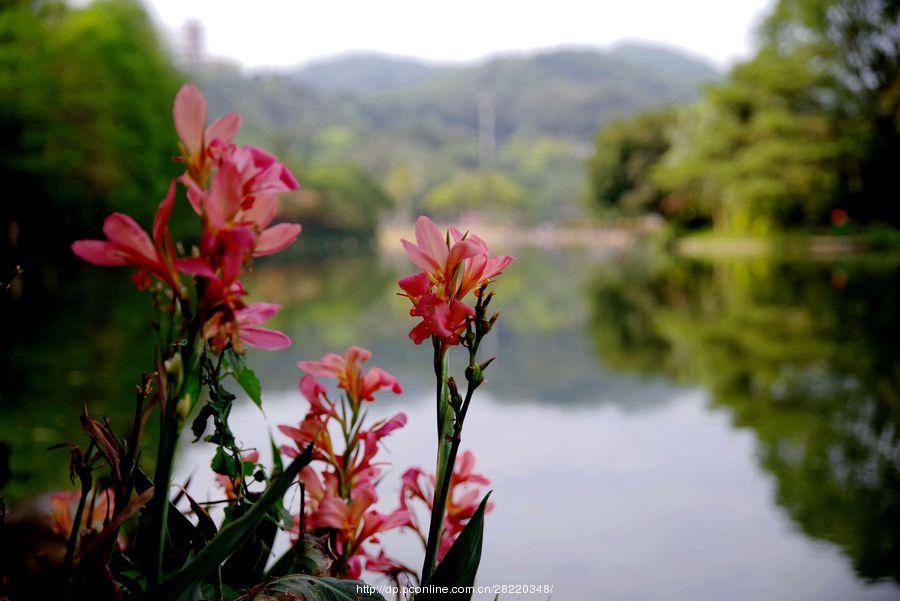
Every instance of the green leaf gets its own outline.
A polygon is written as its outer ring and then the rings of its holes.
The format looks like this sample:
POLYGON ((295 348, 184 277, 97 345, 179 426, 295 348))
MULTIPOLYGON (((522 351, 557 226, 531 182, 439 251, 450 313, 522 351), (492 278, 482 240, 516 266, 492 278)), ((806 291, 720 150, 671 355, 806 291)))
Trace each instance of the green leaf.
MULTIPOLYGON (((484 520, 484 514, 490 493, 488 493, 481 502, 478 508, 434 572, 426 584, 438 586, 455 587, 471 587, 474 583, 481 557, 484 520)), ((422 601, 444 599, 471 599, 471 593, 461 593, 456 595, 449 595, 421 594, 416 597, 416 601, 422 601)))
POLYGON ((240 473, 238 467, 237 460, 222 446, 216 448, 216 451, 211 462, 211 468, 215 473, 228 476, 233 477, 240 473))
POLYGON ((285 601, 289 600, 304 601, 385 601, 385 598, 372 587, 361 581, 353 580, 342 580, 331 578, 320 578, 304 575, 288 575, 258 586, 251 590, 238 601, 285 601))
POLYGON ((249 368, 241 357, 230 351, 227 356, 234 378, 247 394, 257 407, 262 408, 261 387, 261 383, 253 370, 249 368))
POLYGON ((283 471, 283 463, 279 446, 276 442, 270 430, 269 436, 272 455, 273 469, 272 477, 283 471))
POLYGON ((312 458, 312 445, 309 445, 270 485, 255 504, 251 506, 243 516, 231 522, 220 530, 217 536, 197 554, 195 558, 185 566, 163 579, 151 597, 168 598, 190 589, 224 562, 240 545, 244 539, 251 534, 273 505, 280 501, 303 467, 309 464, 312 458))

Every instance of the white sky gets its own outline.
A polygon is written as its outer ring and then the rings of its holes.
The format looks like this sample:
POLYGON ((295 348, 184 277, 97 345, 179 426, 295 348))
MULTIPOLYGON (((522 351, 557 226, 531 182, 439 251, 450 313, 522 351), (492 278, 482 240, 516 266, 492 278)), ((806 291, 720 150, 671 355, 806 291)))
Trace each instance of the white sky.
POLYGON ((773 0, 557 0, 538 2, 531 0, 456 0, 442 3, 420 0, 144 0, 159 23, 172 36, 178 37, 185 20, 196 19, 204 24, 207 54, 234 59, 246 66, 291 66, 316 58, 353 51, 368 50, 440 61, 466 61, 501 52, 524 51, 563 45, 606 45, 624 39, 660 42, 691 51, 723 66, 748 55, 753 45, 753 30, 773 0))

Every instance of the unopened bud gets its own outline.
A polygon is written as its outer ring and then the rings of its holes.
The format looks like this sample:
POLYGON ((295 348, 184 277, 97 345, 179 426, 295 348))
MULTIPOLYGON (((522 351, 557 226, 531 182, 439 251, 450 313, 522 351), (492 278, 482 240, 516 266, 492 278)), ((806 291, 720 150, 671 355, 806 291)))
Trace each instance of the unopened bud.
POLYGON ((480 385, 484 379, 481 366, 477 364, 466 368, 466 376, 469 382, 476 386, 480 385))

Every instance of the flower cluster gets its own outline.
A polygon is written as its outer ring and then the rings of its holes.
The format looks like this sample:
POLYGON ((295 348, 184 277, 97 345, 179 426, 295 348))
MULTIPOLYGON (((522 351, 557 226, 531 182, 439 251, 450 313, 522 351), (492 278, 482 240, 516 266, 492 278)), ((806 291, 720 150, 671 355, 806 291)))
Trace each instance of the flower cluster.
POLYGON ((198 248, 189 256, 179 256, 168 227, 176 196, 176 185, 172 183, 155 216, 151 238, 130 216, 116 213, 105 219, 103 230, 107 240, 79 240, 72 245, 75 254, 94 265, 129 266, 137 269, 134 279, 139 289, 146 288, 156 279, 171 290, 173 299, 188 299, 181 274, 197 277, 198 309, 202 324, 202 335, 219 351, 229 344, 240 353, 244 345, 273 350, 285 348, 291 340, 282 333, 258 327, 281 308, 269 303, 245 303, 246 292, 238 278, 251 258, 278 252, 295 241, 301 230, 298 224, 272 224, 278 205, 278 194, 298 187, 297 181, 288 169, 269 153, 251 146, 238 146, 231 142, 241 124, 239 115, 232 113, 207 125, 207 104, 201 92, 193 85, 184 85, 174 101, 173 115, 182 153, 178 160, 186 165, 186 171, 178 180, 184 188, 190 205, 201 219, 202 225, 198 248))
MULTIPOLYGON (((490 482, 487 478, 474 472, 475 456, 471 451, 465 451, 459 458, 450 480, 442 533, 437 555, 438 560, 442 559, 455 541, 477 509, 484 492, 482 487, 487 486, 490 482)), ((400 495, 400 507, 409 510, 411 518, 409 525, 425 544, 427 531, 423 529, 415 518, 415 514, 410 507, 410 503, 418 503, 426 507, 429 513, 433 510, 434 498, 435 477, 419 468, 415 467, 409 469, 403 474, 400 495)), ((493 503, 488 503, 485 509, 486 513, 493 508, 493 503)))
POLYGON ((410 338, 417 344, 432 336, 438 338, 445 347, 460 343, 460 336, 466 331, 468 322, 475 315, 475 309, 464 301, 469 292, 478 290, 500 274, 515 259, 510 256, 491 257, 487 245, 477 236, 465 234, 452 227, 445 236, 429 218, 421 216, 416 220, 415 230, 416 244, 402 239, 402 244, 413 263, 423 271, 398 280, 403 293, 412 303, 411 315, 423 320, 409 332, 410 338))
POLYGON ((298 426, 280 425, 279 430, 293 441, 295 446, 282 445, 282 453, 293 458, 308 445, 313 445, 313 460, 319 469, 307 466, 299 473, 307 496, 303 516, 295 516, 296 535, 302 523, 306 532, 329 535, 338 563, 338 573, 356 579, 364 568, 381 572, 409 570, 387 557, 382 550, 376 555, 367 544, 378 543, 378 533, 411 524, 409 512, 403 507, 386 515, 372 508, 378 499, 375 486, 383 465, 375 460, 383 438, 406 424, 407 418, 404 412, 366 426, 363 404, 374 401, 376 393, 385 389, 400 395, 402 388, 397 379, 376 366, 366 372, 362 364, 371 357, 370 351, 352 346, 342 355, 328 354, 318 361, 302 361, 297 365, 306 373, 299 381, 300 392, 309 403, 309 411, 298 426), (336 379, 340 399, 332 400, 318 377, 336 379), (338 450, 333 436, 339 431, 343 448, 338 450))

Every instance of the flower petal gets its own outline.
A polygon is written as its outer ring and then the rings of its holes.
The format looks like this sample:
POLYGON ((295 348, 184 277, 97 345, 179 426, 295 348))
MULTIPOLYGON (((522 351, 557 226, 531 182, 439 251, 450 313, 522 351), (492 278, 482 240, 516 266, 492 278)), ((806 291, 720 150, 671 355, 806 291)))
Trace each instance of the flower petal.
POLYGON ((116 251, 115 245, 107 241, 99 240, 80 240, 73 243, 71 247, 73 252, 80 258, 88 262, 98 266, 124 266, 128 264, 127 260, 120 253, 116 251))
POLYGON ((253 256, 262 256, 272 254, 278 252, 291 245, 301 233, 302 226, 298 224, 286 223, 282 223, 269 228, 263 231, 257 240, 256 245, 253 251, 253 256))
POLYGON ((292 342, 290 338, 282 332, 256 327, 245 327, 240 329, 240 339, 248 346, 264 350, 281 350, 290 346, 292 342))
POLYGON ((237 132, 241 124, 241 118, 239 114, 233 112, 227 114, 222 118, 214 121, 205 129, 205 142, 208 144, 215 140, 220 140, 224 142, 230 142, 237 132))
POLYGON ((422 251, 433 258, 438 264, 442 265, 446 262, 449 250, 445 238, 438 227, 427 217, 423 215, 417 218, 415 226, 415 234, 417 242, 422 251))
POLYGON ((433 274, 437 272, 442 268, 442 264, 437 263, 433 258, 421 250, 419 247, 404 239, 401 242, 410 259, 414 264, 425 272, 433 274))
POLYGON ((257 325, 264 322, 272 317, 280 310, 281 306, 277 304, 260 302, 253 303, 235 312, 235 316, 237 321, 240 326, 250 326, 257 325))
POLYGON ((113 213, 105 219, 103 227, 104 233, 111 242, 133 251, 149 261, 156 261, 156 255, 155 248, 149 236, 133 218, 121 213, 113 213))
POLYGON ((176 95, 173 110, 173 115, 176 132, 191 157, 199 156, 203 148, 203 137, 207 108, 206 101, 199 89, 194 84, 184 84, 176 95))

